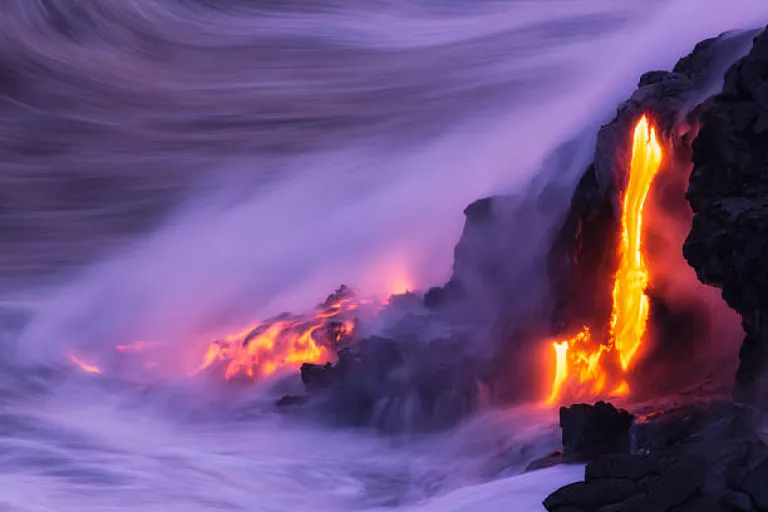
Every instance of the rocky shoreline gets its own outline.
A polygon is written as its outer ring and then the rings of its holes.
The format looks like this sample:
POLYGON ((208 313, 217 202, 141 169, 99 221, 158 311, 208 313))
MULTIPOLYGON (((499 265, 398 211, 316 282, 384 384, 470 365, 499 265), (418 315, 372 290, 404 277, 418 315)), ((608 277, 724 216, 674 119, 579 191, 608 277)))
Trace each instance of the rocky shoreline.
MULTIPOLYGON (((672 407, 665 405, 657 411, 643 415, 630 427, 632 442, 630 448, 567 453, 574 437, 582 439, 585 422, 562 421, 573 408, 560 411, 565 459, 586 461, 584 480, 558 489, 542 502, 549 512, 756 512, 768 510, 768 450, 760 418, 768 397, 768 322, 768 277, 768 30, 755 36, 750 52, 727 70, 722 91, 688 111, 685 125, 691 127, 693 169, 686 197, 694 212, 693 224, 684 246, 684 255, 702 282, 721 288, 724 301, 740 315, 746 336, 741 351, 733 398, 711 398, 672 407)), ((681 60, 673 72, 654 72, 645 74, 633 99, 621 108, 614 124, 621 122, 622 111, 649 107, 642 101, 636 106, 635 97, 661 99, 662 127, 668 119, 666 105, 678 104, 691 77, 692 63, 708 65, 701 51, 711 52, 724 36, 701 43, 691 55, 681 60), (673 95, 647 88, 668 86, 674 85, 673 95)), ((595 407, 581 405, 582 414, 595 415, 595 407)), ((576 198, 592 192, 580 186, 576 198)), ((600 133, 605 140, 610 124, 600 133)), ((679 120, 668 125, 674 130, 679 120)))
MULTIPOLYGON (((549 512, 673 512, 760 511, 768 509, 768 446, 759 435, 759 413, 756 408, 737 404, 729 400, 711 400, 706 402, 675 406, 636 418, 631 429, 613 421, 613 430, 602 424, 598 432, 585 427, 589 422, 563 423, 563 444, 572 448, 564 454, 568 460, 586 462, 584 480, 559 489, 546 498, 543 504, 549 512), (585 440, 597 440, 604 436, 621 438, 627 433, 631 433, 632 445, 625 450, 623 445, 585 444, 585 440), (582 441, 577 452, 573 450, 573 438, 582 441)), ((598 406, 576 406, 560 411, 589 418, 597 415, 598 406)), ((629 412, 613 409, 613 415, 627 417, 629 412)))
MULTIPOLYGON (((339 352, 337 362, 324 365, 305 364, 300 371, 306 395, 285 397, 277 403, 281 409, 299 407, 344 424, 373 426, 387 433, 448 428, 481 406, 485 400, 519 399, 504 392, 532 379, 510 363, 531 343, 573 328, 575 323, 609 326, 610 302, 597 300, 606 288, 603 278, 614 265, 620 190, 624 190, 630 129, 644 113, 654 118, 678 181, 677 201, 686 207, 684 223, 694 217, 683 254, 701 282, 721 288, 727 305, 741 315, 745 334, 733 397, 701 393, 643 411, 636 402, 628 412, 604 403, 575 405, 560 411, 564 450, 529 465, 529 471, 569 461, 586 463, 585 479, 557 490, 543 502, 549 512, 647 512, 768 511, 768 447, 761 437, 759 408, 767 403, 768 341, 768 31, 727 33, 700 43, 670 71, 650 71, 641 77, 635 94, 617 109, 616 117, 598 131, 593 159, 565 207, 556 185, 535 183, 524 197, 499 196, 482 199, 467 207, 465 229, 455 251, 454 274, 445 286, 430 290, 425 296, 401 296, 390 309, 401 310, 400 320, 387 336, 367 336, 339 352), (555 219, 554 208, 563 208, 544 259, 527 248, 533 267, 504 265, 511 250, 540 227, 529 220, 547 208, 555 219), (488 338, 516 341, 484 352, 473 339, 479 325, 491 325, 488 338), (521 302, 509 294, 529 283, 550 283, 521 302), (507 323, 498 323, 488 303, 497 305, 507 323), (693 161, 687 197, 693 212, 685 206, 683 193, 693 161), (441 325, 449 325, 449 335, 435 335, 441 325), (541 297, 555 297, 555 304, 541 297)), ((707 319, 675 314, 674 305, 650 289, 652 314, 666 315, 660 323, 694 325, 707 319)), ((652 379, 640 373, 631 376, 644 383, 650 396, 662 396, 652 379)), ((679 352, 667 356, 667 374, 679 364, 679 352)), ((690 333, 688 342, 694 351, 699 340, 690 333)))

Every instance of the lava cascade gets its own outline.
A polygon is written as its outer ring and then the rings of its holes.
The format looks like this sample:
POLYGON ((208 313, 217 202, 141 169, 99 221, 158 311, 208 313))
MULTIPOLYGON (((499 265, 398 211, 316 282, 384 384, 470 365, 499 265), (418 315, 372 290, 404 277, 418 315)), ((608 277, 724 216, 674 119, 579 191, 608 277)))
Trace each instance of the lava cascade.
POLYGON ((635 125, 627 187, 622 196, 621 229, 618 249, 619 263, 613 282, 609 340, 603 341, 594 339, 591 328, 585 326, 569 338, 554 341, 552 345, 555 353, 555 374, 547 403, 551 405, 567 397, 573 399, 589 395, 596 396, 608 390, 613 394, 624 394, 630 390, 625 377, 641 346, 646 332, 649 312, 649 299, 646 293, 649 273, 645 263, 642 245, 644 207, 651 185, 661 166, 662 149, 655 130, 647 116, 643 115, 635 125))

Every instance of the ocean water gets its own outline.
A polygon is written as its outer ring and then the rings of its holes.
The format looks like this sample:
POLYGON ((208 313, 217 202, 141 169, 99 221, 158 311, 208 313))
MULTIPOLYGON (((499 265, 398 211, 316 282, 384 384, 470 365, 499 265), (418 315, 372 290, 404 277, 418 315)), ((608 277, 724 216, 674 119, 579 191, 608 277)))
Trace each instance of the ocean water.
MULTIPOLYGON (((646 70, 669 67, 700 40, 730 29, 759 27, 768 23, 768 5, 762 0, 377 0, 263 1, 244 0, 7 0, 0 8, 0 341, 0 511, 404 510, 537 510, 548 492, 580 477, 580 467, 563 467, 520 475, 527 463, 557 447, 556 412, 530 405, 483 411, 447 433, 386 437, 364 429, 334 429, 307 418, 275 414, 272 402, 282 389, 296 385, 295 374, 243 388, 184 376, 183 367, 200 357, 202 334, 231 329, 283 310, 304 310, 343 282, 376 296, 443 283, 448 275, 466 204, 489 193, 514 193, 540 172, 543 160, 560 144, 607 120, 646 70), (70 351, 101 357, 119 342, 165 340, 164 366, 150 375, 129 368, 100 375, 83 374, 67 362, 70 351)), ((569 172, 556 178, 567 188, 580 177, 569 172)))

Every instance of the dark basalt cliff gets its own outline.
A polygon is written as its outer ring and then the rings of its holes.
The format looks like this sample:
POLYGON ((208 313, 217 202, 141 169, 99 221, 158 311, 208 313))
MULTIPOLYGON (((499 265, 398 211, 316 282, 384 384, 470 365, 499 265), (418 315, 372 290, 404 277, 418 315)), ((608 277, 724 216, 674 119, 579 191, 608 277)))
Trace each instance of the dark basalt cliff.
POLYGON ((687 196, 695 214, 691 231, 684 245, 684 254, 701 281, 722 288, 723 299, 741 315, 746 337, 741 349, 735 391, 736 399, 768 405, 768 32, 764 32, 756 38, 749 54, 734 65, 727 73, 722 94, 717 95, 703 108, 700 119, 701 129, 693 145, 693 169, 687 196))
POLYGON ((544 507, 551 512, 755 512, 767 510, 768 504, 768 446, 755 435, 753 427, 755 416, 754 411, 728 402, 715 401, 707 405, 701 404, 668 408, 665 412, 650 415, 634 428, 634 449, 631 453, 621 452, 598 455, 590 459, 585 468, 584 480, 558 489, 544 500, 544 507))
MULTIPOLYGON (((764 407, 768 404, 768 30, 757 36, 749 53, 726 71, 722 92, 696 106, 686 101, 695 98, 683 84, 702 78, 697 69, 713 69, 710 58, 722 44, 723 37, 703 42, 670 73, 652 72, 644 75, 634 96, 621 108, 616 120, 601 130, 596 161, 598 179, 610 175, 600 171, 600 146, 625 111, 643 107, 657 115, 668 146, 679 160, 684 154, 692 155, 693 168, 686 197, 695 215, 682 252, 702 282, 721 288, 724 301, 741 315, 746 336, 741 351, 734 397, 764 407), (676 85, 672 97, 652 85, 666 83, 676 85), (677 120, 669 116, 676 112, 686 114, 677 120), (691 128, 683 137, 680 128, 691 128)), ((708 399, 678 407, 663 404, 632 428, 632 447, 588 458, 583 481, 566 486, 552 493, 543 503, 550 512, 625 511, 697 512, 756 511, 768 510, 768 447, 759 434, 760 409, 752 406, 708 399)), ((574 219, 572 231, 579 236, 590 224, 590 216, 583 215, 574 219)), ((575 203, 595 189, 594 178, 584 179, 586 184, 578 188, 575 203)), ((564 441, 574 435, 574 426, 561 421, 564 441)))
MULTIPOLYGON (((629 99, 620 105, 613 120, 600 129, 597 136, 593 162, 576 188, 568 213, 549 254, 549 275, 553 285, 552 296, 558 299, 554 312, 553 327, 555 332, 564 331, 566 335, 586 324, 591 325, 598 336, 607 336, 598 329, 607 329, 611 311, 612 270, 617 265, 615 248, 619 234, 620 193, 625 187, 630 160, 630 138, 634 125, 643 114, 650 115, 664 144, 667 160, 654 186, 660 196, 673 194, 674 202, 666 201, 666 215, 676 217, 678 222, 684 224, 691 214, 682 197, 688 178, 690 147, 697 128, 691 113, 696 111, 696 106, 715 91, 729 66, 746 51, 755 32, 725 33, 701 42, 670 71, 650 71, 641 76, 636 90, 629 99)), ((701 340, 680 340, 679 332, 693 332, 702 319, 690 314, 656 289, 651 289, 652 315, 659 327, 659 343, 696 343, 701 340), (665 334, 665 324, 675 325, 678 331, 665 334), (680 328, 680 324, 689 324, 687 328, 680 328)), ((668 347, 653 346, 655 364, 664 364, 657 359, 673 357, 668 347)), ((645 375, 643 388, 647 392, 653 392, 648 382, 658 380, 645 375)), ((634 370, 639 373, 657 370, 639 367, 634 370)))
MULTIPOLYGON (((672 179, 681 182, 676 193, 688 220, 691 214, 682 198, 690 167, 689 157, 696 124, 691 113, 701 111, 696 106, 720 87, 719 83, 729 66, 748 49, 753 33, 729 33, 700 43, 670 71, 652 71, 643 75, 634 94, 619 107, 613 120, 601 128, 595 140, 576 139, 564 145, 543 163, 541 174, 520 195, 482 198, 466 208, 466 225, 455 249, 453 274, 445 286, 427 291, 422 303, 413 296, 403 308, 406 313, 386 335, 366 338, 339 354, 338 362, 324 366, 306 365, 301 372, 308 396, 283 400, 281 406, 303 405, 344 424, 375 425, 383 431, 432 430, 451 426, 487 400, 500 402, 535 398, 531 384, 543 370, 531 362, 530 349, 542 340, 585 324, 608 327, 611 304, 611 268, 615 268, 620 191, 625 189, 631 141, 627 135, 643 113, 651 116, 674 162, 670 163, 672 179)), ((677 316, 663 296, 652 291, 652 315, 666 311, 667 324, 695 323, 702 319, 677 316)))

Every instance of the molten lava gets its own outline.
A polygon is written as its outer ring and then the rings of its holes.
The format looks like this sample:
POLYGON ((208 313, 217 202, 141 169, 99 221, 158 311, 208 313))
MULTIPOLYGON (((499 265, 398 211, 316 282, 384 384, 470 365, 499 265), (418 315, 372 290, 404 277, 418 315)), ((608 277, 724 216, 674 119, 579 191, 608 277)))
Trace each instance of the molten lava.
MULTIPOLYGON (((387 304, 358 297, 353 289, 342 285, 310 314, 300 315, 284 314, 256 324, 207 345, 201 364, 190 373, 195 374, 205 370, 219 372, 228 380, 239 378, 251 380, 269 376, 283 369, 296 369, 304 363, 324 363, 332 360, 338 351, 352 341, 357 333, 358 317, 374 316, 387 304)), ((136 341, 128 344, 117 345, 113 348, 121 363, 136 356, 145 369, 155 369, 161 364, 153 358, 163 355, 154 350, 164 346, 158 342, 136 341)), ((85 373, 102 374, 102 369, 86 363, 74 355, 70 355, 69 360, 85 373)))
POLYGON ((662 159, 662 148, 654 129, 645 114, 635 126, 627 187, 622 197, 621 232, 618 250, 619 264, 614 280, 612 295, 612 310, 610 322, 610 338, 606 343, 594 340, 589 327, 584 327, 569 339, 552 342, 555 353, 555 374, 550 395, 546 403, 551 405, 563 398, 564 394, 573 399, 586 395, 596 396, 608 389, 614 395, 629 393, 629 386, 624 377, 642 344, 648 322, 649 300, 645 290, 648 284, 648 272, 642 252, 642 234, 644 206, 652 183, 660 168, 662 159))
POLYGON ((613 310, 611 320, 611 335, 613 344, 618 352, 622 369, 626 371, 640 347, 646 330, 649 308, 649 300, 645 292, 648 282, 648 271, 642 253, 642 241, 643 209, 653 180, 660 168, 662 156, 661 146, 656 136, 655 129, 649 125, 648 119, 644 115, 635 127, 628 185, 623 198, 621 225, 620 264, 614 280, 613 297, 613 310))
POLYGON ((355 318, 358 307, 367 302, 357 298, 351 289, 342 286, 315 310, 314 314, 302 316, 285 315, 257 324, 209 345, 199 371, 218 365, 223 366, 225 379, 229 380, 236 377, 252 379, 268 376, 283 368, 297 369, 303 363, 323 363, 331 359, 333 354, 353 337, 356 325, 355 318))

